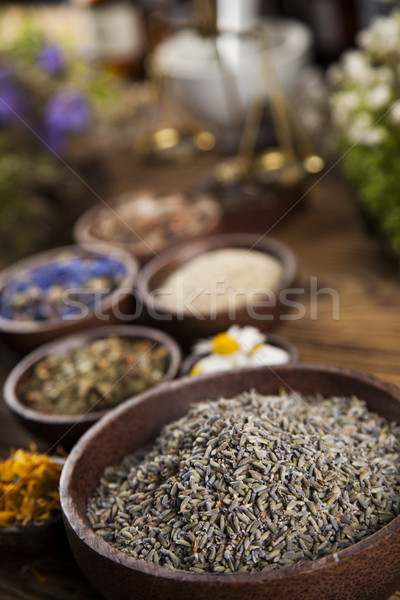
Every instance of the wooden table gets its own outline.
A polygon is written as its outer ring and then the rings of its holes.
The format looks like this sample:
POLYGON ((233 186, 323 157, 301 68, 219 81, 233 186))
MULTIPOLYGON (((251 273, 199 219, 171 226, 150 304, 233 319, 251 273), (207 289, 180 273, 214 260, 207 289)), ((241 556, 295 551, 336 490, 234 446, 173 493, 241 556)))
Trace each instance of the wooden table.
MULTIPOLYGON (((338 365, 370 373, 400 386, 400 281, 398 264, 387 256, 380 241, 367 235, 359 218, 348 187, 336 174, 328 174, 314 185, 298 206, 274 226, 262 220, 253 223, 253 228, 262 234, 266 232, 291 246, 298 256, 301 269, 299 288, 304 288, 304 315, 299 319, 283 321, 279 326, 278 333, 291 339, 298 347, 302 361, 338 365), (315 299, 315 289, 320 291, 315 299)), ((66 544, 61 539, 59 548, 54 550, 51 556, 22 567, 0 566, 0 600, 92 600, 100 598, 86 581, 75 564, 66 544)), ((215 158, 208 157, 192 165, 159 168, 132 165, 129 156, 113 161, 114 191, 124 190, 132 184, 138 187, 157 185, 163 188, 189 185, 200 173, 207 173, 215 158)), ((41 450, 46 450, 46 444, 26 433, 14 420, 1 401, 0 406, 0 456, 7 456, 10 446, 27 446, 30 441, 36 441, 41 450)), ((17 359, 7 348, 1 347, 1 375, 3 379, 17 359)), ((392 598, 400 598, 400 593, 392 598)))

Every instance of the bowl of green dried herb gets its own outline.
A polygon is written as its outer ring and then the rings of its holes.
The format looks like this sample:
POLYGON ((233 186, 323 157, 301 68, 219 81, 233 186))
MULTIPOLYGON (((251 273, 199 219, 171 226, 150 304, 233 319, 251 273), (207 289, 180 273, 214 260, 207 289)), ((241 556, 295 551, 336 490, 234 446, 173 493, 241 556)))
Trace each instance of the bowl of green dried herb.
POLYGON ((60 482, 61 503, 67 534, 75 556, 86 576, 107 600, 125 600, 132 589, 136 600, 187 600, 243 600, 322 600, 375 600, 389 597, 400 585, 400 492, 399 488, 400 412, 400 390, 371 376, 335 367, 298 364, 275 367, 258 367, 177 380, 145 393, 116 408, 82 437, 67 459, 60 482))
POLYGON ((177 375, 181 362, 180 348, 170 336, 153 328, 128 325, 112 325, 92 329, 82 333, 64 337, 36 349, 16 365, 9 375, 4 386, 4 398, 7 406, 25 426, 36 434, 52 443, 59 443, 69 448, 89 427, 110 410, 127 399, 177 375))

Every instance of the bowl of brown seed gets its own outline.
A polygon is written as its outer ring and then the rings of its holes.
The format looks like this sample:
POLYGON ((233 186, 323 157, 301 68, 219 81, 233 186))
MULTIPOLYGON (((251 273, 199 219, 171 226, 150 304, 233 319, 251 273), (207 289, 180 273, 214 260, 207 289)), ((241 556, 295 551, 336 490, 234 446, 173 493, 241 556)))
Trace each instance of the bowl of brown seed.
POLYGON ((69 449, 86 430, 111 409, 127 399, 177 375, 181 362, 181 352, 175 341, 165 333, 152 328, 129 325, 110 325, 92 329, 82 333, 64 337, 40 347, 21 360, 10 373, 4 385, 4 399, 7 406, 25 427, 51 443, 58 443, 69 449))
POLYGON ((335 367, 298 364, 267 368, 250 368, 169 382, 131 400, 113 410, 81 438, 68 457, 61 477, 60 492, 64 522, 74 555, 89 580, 107 600, 125 600, 134 589, 135 600, 193 599, 212 600, 322 600, 375 600, 389 597, 400 586, 400 484, 399 463, 400 439, 400 390, 371 376, 335 367))
POLYGON ((151 322, 173 333, 186 348, 195 339, 210 336, 226 330, 233 324, 242 326, 253 325, 264 331, 269 331, 277 325, 281 316, 290 311, 294 304, 291 300, 290 290, 297 278, 297 260, 290 248, 274 239, 253 234, 234 233, 217 235, 194 242, 189 242, 162 253, 145 265, 138 276, 137 287, 151 322))

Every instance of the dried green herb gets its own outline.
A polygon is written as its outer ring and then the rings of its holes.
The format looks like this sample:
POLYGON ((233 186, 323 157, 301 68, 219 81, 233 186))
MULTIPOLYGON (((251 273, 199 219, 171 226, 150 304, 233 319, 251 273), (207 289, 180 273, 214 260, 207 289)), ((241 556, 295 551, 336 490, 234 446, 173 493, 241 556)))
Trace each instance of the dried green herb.
POLYGON ((124 400, 149 388, 161 380, 168 369, 169 355, 167 348, 149 340, 138 340, 134 341, 113 335, 106 338, 96 340, 82 347, 77 348, 64 355, 51 354, 36 364, 28 377, 19 384, 17 392, 24 404, 31 409, 45 413, 58 415, 63 414, 70 415, 102 410, 114 407, 124 400))

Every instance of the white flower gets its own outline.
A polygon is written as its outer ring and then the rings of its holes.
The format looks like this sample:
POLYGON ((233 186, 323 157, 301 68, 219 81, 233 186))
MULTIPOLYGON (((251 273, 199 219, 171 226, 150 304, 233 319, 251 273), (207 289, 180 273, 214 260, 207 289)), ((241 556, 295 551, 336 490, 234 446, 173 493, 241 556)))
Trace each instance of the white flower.
POLYGON ((265 335, 261 333, 258 329, 249 326, 241 328, 237 325, 233 325, 225 332, 220 333, 208 340, 201 340, 193 347, 196 354, 212 353, 222 355, 231 355, 240 352, 246 355, 252 351, 254 347, 262 343, 265 339, 265 335))
POLYGON ((343 91, 335 94, 332 98, 332 112, 333 120, 341 127, 347 126, 355 111, 358 110, 362 101, 362 97, 355 91, 351 91, 347 92, 343 91))
POLYGON ((290 361, 290 357, 288 353, 284 350, 278 347, 267 344, 262 344, 254 350, 252 354, 249 358, 249 363, 251 366, 255 366, 278 365, 287 363, 290 361))
POLYGON ((390 118, 393 123, 397 125, 400 125, 400 101, 396 101, 391 108, 390 113, 390 118))
POLYGON ((199 359, 189 373, 192 375, 200 375, 204 374, 230 370, 242 367, 254 366, 255 367, 284 364, 290 362, 290 355, 284 350, 266 343, 258 345, 249 353, 245 353, 239 350, 235 353, 222 355, 223 354, 210 354, 199 359))
POLYGON ((354 122, 349 128, 347 132, 347 136, 350 141, 366 146, 375 147, 382 143, 387 136, 387 132, 384 127, 372 126, 371 119, 369 119, 369 125, 366 124, 366 120, 361 119, 354 122))
POLYGON ((399 50, 400 22, 397 14, 395 13, 386 17, 378 17, 373 21, 371 25, 367 30, 360 32, 357 40, 360 46, 378 55, 384 55, 390 53, 398 54, 399 50))
POLYGON ((211 354, 199 359, 199 360, 190 371, 190 375, 199 375, 229 370, 233 369, 232 368, 232 364, 228 357, 220 355, 211 354))
POLYGON ((343 55, 343 72, 352 82, 357 83, 361 86, 364 87, 368 86, 373 79, 373 70, 367 58, 361 50, 350 50, 343 55))
POLYGON ((389 102, 391 98, 391 90, 389 86, 384 84, 380 84, 367 91, 365 98, 366 102, 371 108, 375 109, 379 109, 385 107, 389 102))

